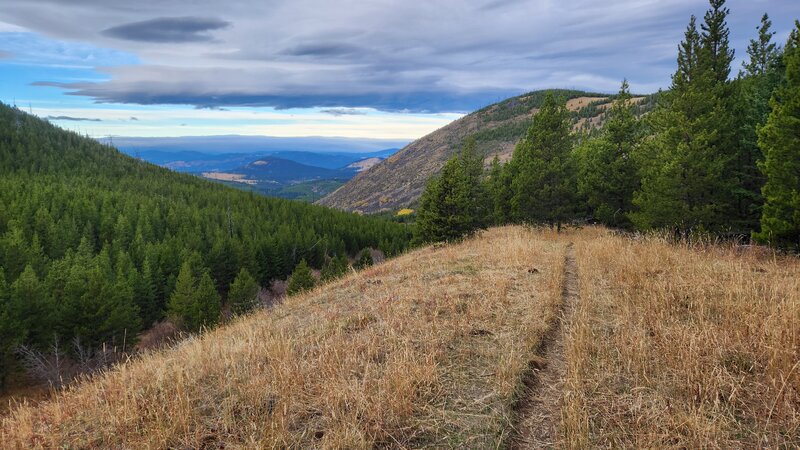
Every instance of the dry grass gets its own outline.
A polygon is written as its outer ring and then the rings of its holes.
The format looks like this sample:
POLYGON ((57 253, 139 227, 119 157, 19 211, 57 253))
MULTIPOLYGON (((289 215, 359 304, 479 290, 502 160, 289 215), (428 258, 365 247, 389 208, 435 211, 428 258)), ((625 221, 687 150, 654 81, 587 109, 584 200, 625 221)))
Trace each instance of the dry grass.
POLYGON ((581 285, 581 299, 567 335, 568 376, 562 426, 567 448, 623 447, 628 448, 797 448, 800 444, 800 261, 794 258, 776 258, 730 247, 678 247, 657 239, 635 241, 590 229, 569 237, 575 240, 581 285))
POLYGON ((349 448, 390 447, 494 448, 510 444, 522 378, 559 308, 565 243, 574 242, 581 296, 563 330, 566 375, 560 407, 560 446, 571 448, 795 448, 800 446, 800 260, 725 247, 678 247, 656 239, 631 240, 594 227, 560 234, 505 226, 456 246, 423 249, 374 267, 168 350, 151 354, 65 392, 40 405, 18 407, 1 422, 0 441, 7 448, 349 448))
POLYGON ((316 290, 165 351, 153 353, 64 392, 38 407, 20 406, 1 422, 0 440, 6 448, 220 448, 289 448, 447 447, 494 448, 506 442, 513 417, 512 406, 533 350, 553 319, 559 301, 564 245, 551 237, 535 240, 533 233, 518 227, 497 228, 460 245, 419 250, 316 290))

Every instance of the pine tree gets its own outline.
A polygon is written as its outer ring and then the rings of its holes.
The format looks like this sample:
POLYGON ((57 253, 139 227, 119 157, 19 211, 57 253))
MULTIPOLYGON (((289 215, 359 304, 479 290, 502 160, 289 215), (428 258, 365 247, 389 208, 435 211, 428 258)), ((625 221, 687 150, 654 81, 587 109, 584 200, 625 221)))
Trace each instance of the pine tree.
POLYGON ((246 268, 242 268, 233 282, 230 287, 228 298, 228 302, 233 313, 237 315, 245 314, 255 309, 259 304, 259 300, 258 296, 260 288, 256 280, 250 274, 246 268))
POLYGON ((108 283, 109 288, 100 309, 98 316, 102 318, 102 323, 93 336, 89 336, 89 340, 96 343, 108 343, 127 347, 135 344, 137 335, 142 327, 142 323, 138 306, 135 303, 133 286, 129 283, 128 279, 120 278, 114 284, 108 283))
POLYGON ((576 190, 574 174, 570 153, 572 149, 571 120, 570 115, 563 102, 556 100, 552 92, 548 92, 541 108, 534 118, 526 136, 516 147, 512 159, 512 163, 516 173, 512 183, 513 196, 511 200, 512 215, 517 221, 529 223, 544 223, 557 226, 560 231, 562 223, 574 216, 576 190))
POLYGON ((736 118, 736 129, 731 131, 736 132, 736 153, 731 171, 739 182, 734 190, 736 215, 731 219, 737 222, 736 229, 759 231, 763 202, 761 191, 766 180, 757 165, 763 160, 763 154, 758 144, 757 129, 764 125, 771 110, 769 102, 780 81, 782 72, 778 47, 772 40, 771 22, 767 14, 763 14, 757 39, 751 40, 747 52, 750 60, 743 63, 744 70, 734 84, 734 98, 736 102, 733 111, 736 118))
POLYGON ((595 218, 605 224, 616 227, 628 227, 630 223, 626 215, 633 210, 633 195, 639 184, 636 166, 633 155, 642 135, 641 128, 633 110, 635 106, 632 102, 628 84, 625 80, 616 99, 609 112, 608 119, 600 136, 583 142, 576 151, 578 171, 578 189, 592 211, 595 218))
POLYGON ((488 175, 485 180, 485 191, 488 197, 488 213, 490 217, 489 222, 495 225, 501 225, 507 223, 511 220, 510 214, 512 193, 511 183, 513 178, 509 164, 501 165, 498 156, 495 156, 491 163, 488 175))
POLYGON ((134 282, 134 287, 135 299, 139 308, 144 327, 148 327, 153 324, 156 320, 160 319, 163 312, 160 305, 158 303, 157 294, 156 277, 150 259, 146 258, 142 265, 142 270, 134 282))
POLYGON ((192 330, 198 330, 202 328, 210 328, 214 326, 218 323, 222 307, 221 298, 216 289, 214 281, 211 277, 209 271, 206 270, 201 276, 195 294, 195 310, 196 318, 192 326, 192 330))
POLYGON ((771 31, 772 22, 766 12, 762 17, 758 31, 758 35, 757 39, 750 40, 747 50, 749 60, 742 63, 746 74, 749 76, 756 76, 765 75, 774 70, 778 63, 780 58, 780 52, 777 44, 771 41, 776 32, 771 31))
POLYGON ((322 267, 320 280, 327 282, 342 277, 347 273, 348 265, 347 258, 343 255, 330 257, 324 266, 322 267))
POLYGON ((10 297, 9 287, 5 278, 3 267, 0 267, 0 393, 4 392, 6 388, 6 381, 13 368, 14 362, 14 349, 17 344, 20 337, 20 331, 17 327, 17 324, 12 320, 9 309, 10 297))
POLYGON ((292 295, 312 289, 316 285, 316 280, 313 275, 310 268, 304 258, 295 268, 291 276, 288 281, 286 291, 287 295, 292 295))
POLYGON ((481 180, 482 172, 482 159, 475 149, 474 139, 468 139, 462 152, 448 161, 443 168, 439 176, 430 180, 420 199, 416 229, 417 233, 416 240, 420 242, 430 242, 453 241, 472 234, 482 227, 485 216, 485 197, 481 180))
POLYGON ((700 54, 698 60, 701 69, 708 74, 713 81, 715 86, 724 86, 728 80, 734 55, 734 51, 730 49, 729 40, 729 31, 726 21, 730 12, 728 8, 724 7, 726 0, 710 0, 711 9, 707 11, 704 17, 704 22, 701 26, 702 31, 701 38, 700 54))
POLYGON ((671 228, 685 233, 696 228, 719 232, 726 228, 731 211, 733 182, 730 178, 731 153, 733 149, 731 105, 727 101, 729 88, 727 78, 732 53, 728 48, 725 21, 726 11, 723 0, 712 0, 712 9, 707 13, 702 35, 697 32, 695 17, 691 19, 679 49, 678 68, 673 76, 671 90, 662 94, 658 107, 648 118, 648 123, 654 134, 637 154, 637 163, 640 167, 641 187, 634 196, 634 204, 640 209, 628 216, 638 228, 671 228))
POLYGON ((764 127, 759 130, 759 144, 763 150, 765 159, 761 167, 767 179, 762 192, 765 200, 761 223, 761 232, 756 235, 758 239, 782 247, 800 249, 800 21, 796 21, 795 26, 784 49, 783 61, 786 68, 784 79, 771 101, 772 111, 764 127))
POLYGON ((470 136, 465 141, 459 159, 467 201, 465 206, 467 219, 467 226, 470 230, 468 234, 485 227, 488 213, 487 203, 488 199, 482 181, 484 171, 483 156, 477 149, 477 145, 474 137, 470 136))
POLYGON ((10 300, 8 306, 8 314, 11 322, 16 323, 21 331, 20 341, 29 343, 44 349, 52 340, 54 332, 52 324, 54 319, 54 311, 44 285, 39 279, 32 266, 28 265, 12 285, 10 291, 10 300))
POLYGON ((195 279, 191 265, 188 261, 182 265, 175 283, 175 288, 170 296, 167 308, 167 315, 180 325, 182 325, 190 329, 194 327, 195 279))

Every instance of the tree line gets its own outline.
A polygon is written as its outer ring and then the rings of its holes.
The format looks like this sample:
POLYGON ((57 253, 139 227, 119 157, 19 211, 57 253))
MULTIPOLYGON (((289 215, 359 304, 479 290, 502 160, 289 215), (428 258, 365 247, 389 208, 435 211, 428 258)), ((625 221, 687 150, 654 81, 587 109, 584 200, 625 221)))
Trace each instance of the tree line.
POLYGON ((0 104, 0 239, 0 388, 18 360, 15 350, 21 345, 40 351, 49 351, 56 340, 68 357, 77 339, 85 349, 106 345, 130 348, 139 332, 168 316, 189 332, 217 324, 223 307, 240 314, 254 308, 259 286, 268 286, 272 280, 287 278, 301 261, 308 267, 321 269, 337 261, 334 275, 343 272, 339 266, 369 247, 391 256, 407 249, 411 236, 408 226, 387 220, 346 213, 304 203, 263 197, 212 183, 190 175, 180 174, 125 156, 113 148, 59 128, 12 107, 0 104))
POLYGON ((592 135, 573 131, 574 122, 562 99, 549 92, 509 162, 502 165, 496 157, 487 170, 483 170, 483 155, 477 155, 469 138, 460 154, 448 161, 440 175, 430 181, 420 200, 416 239, 422 242, 446 241, 466 236, 487 225, 514 223, 547 224, 558 228, 572 220, 589 219, 617 228, 641 230, 668 230, 683 238, 693 233, 710 233, 730 237, 747 237, 779 247, 800 250, 800 52, 800 21, 796 25, 784 47, 774 44, 769 15, 763 15, 757 35, 747 49, 748 58, 736 78, 731 78, 733 56, 726 19, 729 13, 723 0, 712 0, 700 26, 693 15, 678 50, 677 67, 669 90, 654 95, 656 106, 642 117, 625 81, 608 112, 604 129, 592 135))

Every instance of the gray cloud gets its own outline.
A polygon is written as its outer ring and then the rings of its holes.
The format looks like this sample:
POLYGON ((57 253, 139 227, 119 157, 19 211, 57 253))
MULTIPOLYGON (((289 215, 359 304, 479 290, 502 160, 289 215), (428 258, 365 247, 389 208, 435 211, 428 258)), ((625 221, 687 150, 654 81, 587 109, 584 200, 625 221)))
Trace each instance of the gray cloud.
POLYGON ((14 55, 10 52, 0 50, 0 59, 11 59, 14 55))
POLYGON ((329 114, 335 116, 361 115, 365 115, 367 113, 359 109, 348 108, 333 108, 321 110, 322 113, 329 114))
POLYGON ((47 116, 46 119, 52 121, 82 121, 99 122, 103 121, 101 119, 91 118, 77 117, 69 116, 65 116, 47 116))
POLYGON ((346 44, 341 44, 318 42, 320 43, 303 44, 284 50, 282 53, 287 55, 298 56, 327 57, 332 56, 338 56, 351 55, 364 50, 354 45, 346 44))
MULTIPOLYGON (((107 82, 59 83, 57 79, 44 80, 36 85, 61 87, 71 93, 102 102, 149 104, 187 104, 202 108, 235 106, 318 107, 329 109, 367 107, 396 111, 467 111, 508 96, 539 88, 560 87, 613 92, 626 77, 635 92, 649 92, 669 85, 679 42, 691 13, 702 17, 708 2, 693 0, 611 0, 605 3, 592 0, 444 0, 433 2, 403 2, 387 0, 343 4, 326 0, 225 0, 193 0, 190 18, 186 18, 186 5, 160 0, 138 0, 134 10, 127 0, 5 0, 0 20, 59 38, 85 42, 137 55, 142 64, 110 67, 97 63, 107 82), (45 12, 57 8, 57 16, 45 12)), ((800 14, 800 1, 728 0, 732 42, 740 59, 764 9, 770 13, 779 36, 786 33, 800 14)))
POLYGON ((231 23, 215 18, 189 17, 164 17, 120 25, 103 30, 102 34, 114 38, 135 41, 158 43, 177 43, 211 41, 212 37, 208 32, 228 27, 231 23))
POLYGON ((129 120, 132 121, 139 121, 139 119, 137 117, 133 116, 131 116, 129 120))

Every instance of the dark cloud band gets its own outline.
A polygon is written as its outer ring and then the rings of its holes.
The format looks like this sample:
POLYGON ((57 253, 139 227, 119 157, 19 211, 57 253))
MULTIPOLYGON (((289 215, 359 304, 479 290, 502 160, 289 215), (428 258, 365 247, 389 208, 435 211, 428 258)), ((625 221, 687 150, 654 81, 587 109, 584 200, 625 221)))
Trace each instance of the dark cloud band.
POLYGON ((177 43, 210 41, 212 38, 209 32, 229 27, 230 23, 220 19, 214 18, 188 17, 166 17, 130 23, 108 28, 101 33, 106 36, 126 40, 159 43, 177 43))
POLYGON ((247 94, 231 94, 209 95, 202 93, 160 94, 145 90, 127 90, 107 89, 104 84, 79 83, 75 84, 41 83, 36 85, 47 85, 70 89, 66 94, 93 98, 97 103, 119 103, 149 105, 169 104, 180 105, 190 105, 204 109, 217 109, 225 107, 272 107, 276 109, 307 108, 325 108, 324 112, 335 115, 354 114, 355 108, 370 108, 390 112, 435 113, 446 111, 451 112, 469 112, 480 106, 492 104, 508 97, 521 94, 521 91, 495 91, 475 93, 465 93, 430 91, 421 91, 377 94, 373 93, 316 95, 304 94, 291 95, 247 94))
POLYGON ((47 116, 46 119, 52 121, 82 121, 99 122, 103 121, 101 119, 91 118, 78 117, 68 116, 47 116))

